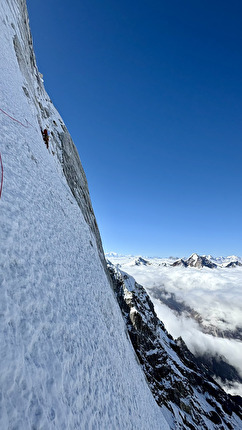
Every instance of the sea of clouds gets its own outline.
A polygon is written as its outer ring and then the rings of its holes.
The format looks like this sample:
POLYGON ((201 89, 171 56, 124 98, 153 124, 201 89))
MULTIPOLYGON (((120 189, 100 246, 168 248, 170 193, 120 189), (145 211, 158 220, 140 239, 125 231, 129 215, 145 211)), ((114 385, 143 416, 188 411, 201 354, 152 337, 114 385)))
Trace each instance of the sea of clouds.
MULTIPOLYGON (((241 338, 242 330, 242 268, 220 268, 212 269, 206 268, 202 269, 164 266, 160 260, 149 260, 151 265, 135 265, 133 260, 129 258, 128 260, 122 259, 119 263, 121 269, 134 277, 136 281, 146 288, 154 304, 157 315, 163 322, 168 330, 175 339, 181 336, 191 351, 196 355, 209 354, 223 356, 226 361, 235 368, 242 378, 242 342, 241 338), (174 311, 162 302, 162 295, 167 298, 174 297, 176 302, 184 305, 181 312, 174 311), (189 309, 196 312, 191 313, 189 309)), ((242 395, 242 385, 237 384, 221 384, 232 394, 242 395)))

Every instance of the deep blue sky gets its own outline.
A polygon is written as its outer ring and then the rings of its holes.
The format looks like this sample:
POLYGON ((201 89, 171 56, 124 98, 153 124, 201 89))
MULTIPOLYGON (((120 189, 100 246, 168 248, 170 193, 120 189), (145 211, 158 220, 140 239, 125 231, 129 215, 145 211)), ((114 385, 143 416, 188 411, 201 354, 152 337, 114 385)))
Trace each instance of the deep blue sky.
POLYGON ((92 201, 101 233, 105 250, 123 253, 150 255, 188 255, 193 252, 210 253, 215 255, 242 254, 241 220, 242 208, 241 188, 242 176, 242 1, 175 0, 171 1, 133 0, 27 0, 31 27, 39 70, 44 74, 45 87, 62 116, 78 149, 88 180, 92 201))

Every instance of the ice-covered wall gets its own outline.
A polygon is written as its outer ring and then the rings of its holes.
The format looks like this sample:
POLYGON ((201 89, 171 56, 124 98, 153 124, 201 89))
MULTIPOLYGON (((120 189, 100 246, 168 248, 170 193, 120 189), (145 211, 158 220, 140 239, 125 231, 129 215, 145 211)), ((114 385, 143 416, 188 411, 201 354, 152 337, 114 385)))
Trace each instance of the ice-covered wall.
POLYGON ((153 398, 126 334, 124 324, 104 267, 101 242, 90 201, 86 179, 76 150, 62 120, 45 91, 35 62, 25 0, 1 0, 0 7, 0 121, 1 127, 0 150, 4 169, 3 188, 0 203, 0 376, 0 429, 7 429, 156 429, 167 429, 168 425, 153 398), (47 128, 50 132, 49 148, 44 144, 40 128, 47 128))
POLYGON ((80 161, 78 153, 69 133, 63 122, 59 116, 54 110, 53 104, 44 90, 43 81, 37 68, 30 29, 28 23, 28 14, 25 0, 19 1, 19 7, 16 6, 11 9, 15 20, 11 24, 15 32, 13 39, 13 43, 18 63, 24 79, 23 91, 35 106, 39 125, 42 129, 47 128, 51 136, 51 140, 52 150, 56 155, 61 164, 68 184, 79 205, 86 220, 94 233, 97 243, 101 260, 104 262, 103 250, 100 236, 90 199, 86 177, 80 161), (53 117, 57 117, 58 121, 53 120, 53 117))

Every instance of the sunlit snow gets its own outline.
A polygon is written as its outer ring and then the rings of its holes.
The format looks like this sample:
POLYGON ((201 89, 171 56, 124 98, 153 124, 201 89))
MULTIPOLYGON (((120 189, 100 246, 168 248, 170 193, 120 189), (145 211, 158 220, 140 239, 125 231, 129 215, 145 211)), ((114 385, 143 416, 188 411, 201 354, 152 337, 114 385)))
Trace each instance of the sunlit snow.
POLYGON ((1 136, 0 150, 4 169, 3 189, 0 204, 0 286, 1 290, 0 311, 0 341, 1 347, 0 372, 0 429, 122 429, 168 429, 167 424, 148 387, 141 369, 137 363, 133 349, 127 337, 121 314, 99 256, 94 236, 86 222, 68 186, 57 158, 58 132, 63 131, 61 119, 44 90, 37 69, 33 75, 29 68, 29 46, 23 13, 24 1, 2 0, 0 6, 0 106, 7 114, 0 112, 1 136), (52 131, 49 150, 43 141, 37 116, 41 117, 42 125, 52 131), (19 63, 16 57, 14 45, 19 54, 19 63))

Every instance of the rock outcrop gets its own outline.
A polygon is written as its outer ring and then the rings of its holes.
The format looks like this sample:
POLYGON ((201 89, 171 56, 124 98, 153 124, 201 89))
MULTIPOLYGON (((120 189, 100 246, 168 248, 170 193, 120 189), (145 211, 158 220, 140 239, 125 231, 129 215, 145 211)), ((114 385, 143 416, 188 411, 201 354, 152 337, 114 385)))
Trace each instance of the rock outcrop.
POLYGON ((193 267, 200 268, 205 267, 210 268, 212 269, 217 267, 217 265, 210 260, 210 259, 205 256, 199 256, 198 254, 194 253, 187 259, 180 259, 175 261, 172 265, 174 267, 178 266, 189 267, 193 267))
POLYGON ((231 268, 240 267, 242 266, 242 263, 237 260, 236 261, 232 261, 224 266, 227 268, 231 268))

